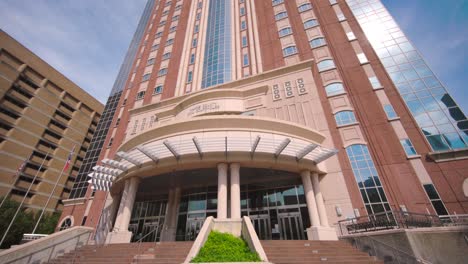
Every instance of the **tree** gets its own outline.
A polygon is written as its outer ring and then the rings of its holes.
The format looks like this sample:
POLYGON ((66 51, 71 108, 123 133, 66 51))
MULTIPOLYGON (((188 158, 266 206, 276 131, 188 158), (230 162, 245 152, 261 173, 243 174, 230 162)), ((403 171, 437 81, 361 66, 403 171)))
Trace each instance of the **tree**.
MULTIPOLYGON (((34 224, 33 214, 22 209, 20 210, 11 227, 1 247, 2 249, 9 248, 13 245, 19 244, 22 238, 24 233, 31 232, 34 224)), ((10 223, 13 218, 16 211, 20 204, 13 200, 7 199, 0 210, 0 236, 4 237, 3 236, 7 229, 10 223)))
MULTIPOLYGON (((20 243, 24 234, 31 233, 40 215, 40 211, 34 214, 34 213, 23 207, 19 212, 5 240, 1 246, 2 249, 9 248, 13 245, 16 245, 20 243)), ((0 209, 0 236, 3 236, 15 213, 20 203, 10 199, 7 199, 0 209)), ((61 212, 56 212, 54 213, 45 213, 41 220, 35 233, 38 234, 50 234, 54 232, 60 216, 61 212)))

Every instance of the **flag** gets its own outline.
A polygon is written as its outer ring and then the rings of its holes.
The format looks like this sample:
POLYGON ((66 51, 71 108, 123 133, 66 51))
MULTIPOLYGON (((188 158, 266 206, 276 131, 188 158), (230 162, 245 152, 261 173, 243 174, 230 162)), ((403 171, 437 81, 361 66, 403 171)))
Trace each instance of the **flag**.
POLYGON ((68 170, 69 166, 70 166, 71 160, 73 156, 75 149, 76 145, 75 145, 69 154, 64 167, 63 170, 64 171, 68 170))
POLYGON ((24 160, 18 168, 16 172, 15 176, 19 175, 24 169, 27 163, 32 155, 31 155, 26 159, 24 160))

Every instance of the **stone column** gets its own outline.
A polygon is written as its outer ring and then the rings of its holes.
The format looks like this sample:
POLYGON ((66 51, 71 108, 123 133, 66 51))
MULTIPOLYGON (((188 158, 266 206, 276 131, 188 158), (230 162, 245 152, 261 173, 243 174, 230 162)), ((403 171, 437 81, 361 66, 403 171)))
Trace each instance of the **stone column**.
POLYGON ((118 209, 116 216, 116 220, 115 221, 113 230, 114 232, 118 232, 120 227, 120 224, 122 219, 123 211, 123 207, 124 209, 126 199, 128 195, 128 191, 130 183, 130 181, 128 180, 126 180, 124 186, 120 199, 120 201, 118 209))
POLYGON ((181 196, 181 189, 180 187, 176 187, 174 191, 174 198, 172 208, 171 217, 171 221, 169 225, 169 241, 175 241, 176 239, 177 222, 178 214, 178 210, 180 202, 181 196))
POLYGON ((128 195, 126 200, 125 201, 125 205, 123 209, 122 219, 120 223, 120 226, 119 231, 122 232, 128 232, 128 228, 134 203, 140 180, 138 177, 133 177, 128 180, 129 182, 128 195))
POLYGON ((231 199, 230 203, 231 207, 231 218, 241 218, 241 214, 240 187, 240 164, 238 163, 234 163, 230 164, 230 185, 231 199))
POLYGON ((320 220, 322 226, 327 227, 329 227, 326 211, 322 194, 321 193, 318 173, 314 172, 312 174, 312 180, 316 203, 317 203, 317 207, 320 220))
POLYGON ((218 186, 217 207, 217 218, 220 219, 226 219, 227 217, 227 164, 225 163, 221 163, 217 165, 218 171, 218 186))
POLYGON ((317 211, 317 206, 316 202, 313 188, 310 176, 310 171, 306 170, 306 171, 301 172, 301 176, 303 184, 306 201, 310 218, 312 227, 319 227, 320 225, 320 220, 317 211))

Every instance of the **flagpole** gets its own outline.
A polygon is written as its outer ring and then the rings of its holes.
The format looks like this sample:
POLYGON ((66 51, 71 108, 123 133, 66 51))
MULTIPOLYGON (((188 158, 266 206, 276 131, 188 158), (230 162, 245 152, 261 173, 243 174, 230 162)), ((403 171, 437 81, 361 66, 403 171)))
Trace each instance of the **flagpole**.
POLYGON ((50 149, 49 149, 38 170, 35 175, 24 196, 13 217, 11 221, 0 242, 0 246, 2 245, 10 229, 13 224, 14 220, 16 219, 17 215, 22 207, 23 204, 32 187, 33 186, 35 181, 45 162, 48 157, 50 149))
POLYGON ((48 205, 52 196, 54 193, 60 179, 63 173, 66 169, 68 169, 67 163, 70 162, 71 162, 71 155, 73 155, 75 147, 75 145, 72 150, 72 151, 67 159, 66 163, 56 181, 52 191, 50 193, 46 203, 43 208, 34 228, 31 234, 35 234, 35 232, 39 224, 48 205))
POLYGON ((0 204, 0 208, 1 208, 13 189, 15 184, 19 178, 22 171, 24 171, 24 166, 27 161, 29 161, 32 155, 32 153, 27 160, 23 161, 20 168, 22 170, 17 170, 15 179, 13 185, 13 187, 8 190, 8 191, 3 198, 1 203, 0 204))

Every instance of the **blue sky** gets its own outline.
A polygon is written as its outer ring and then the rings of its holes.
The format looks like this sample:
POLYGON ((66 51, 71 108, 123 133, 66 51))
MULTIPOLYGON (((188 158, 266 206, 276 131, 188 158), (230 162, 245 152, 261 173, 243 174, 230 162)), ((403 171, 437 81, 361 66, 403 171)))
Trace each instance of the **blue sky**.
MULTIPOLYGON (((108 95, 146 2, 145 0, 0 0, 0 27, 84 89, 104 103, 108 95)), ((459 105, 468 113, 468 22, 468 0, 382 0, 407 35, 415 44, 436 74, 447 87, 459 105)))

